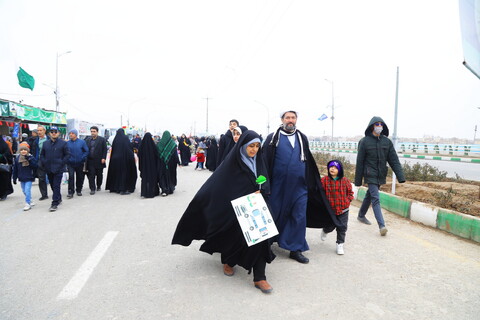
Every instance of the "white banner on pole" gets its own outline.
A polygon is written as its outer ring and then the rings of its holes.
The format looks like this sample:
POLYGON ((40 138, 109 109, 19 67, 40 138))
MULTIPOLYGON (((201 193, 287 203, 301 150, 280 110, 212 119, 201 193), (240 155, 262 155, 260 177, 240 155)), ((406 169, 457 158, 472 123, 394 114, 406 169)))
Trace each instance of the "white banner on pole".
POLYGON ((278 234, 278 232, 270 212, 261 193, 252 193, 231 201, 233 207, 248 247, 254 245, 272 237, 278 234))

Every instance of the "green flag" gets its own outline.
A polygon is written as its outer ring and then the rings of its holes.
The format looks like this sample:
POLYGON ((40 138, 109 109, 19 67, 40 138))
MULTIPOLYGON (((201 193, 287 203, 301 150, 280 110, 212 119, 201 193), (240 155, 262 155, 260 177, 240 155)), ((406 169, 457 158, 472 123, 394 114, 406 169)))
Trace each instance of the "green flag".
POLYGON ((24 88, 27 88, 33 91, 33 90, 35 83, 35 79, 20 67, 19 69, 21 69, 17 72, 18 82, 19 80, 19 85, 24 88))

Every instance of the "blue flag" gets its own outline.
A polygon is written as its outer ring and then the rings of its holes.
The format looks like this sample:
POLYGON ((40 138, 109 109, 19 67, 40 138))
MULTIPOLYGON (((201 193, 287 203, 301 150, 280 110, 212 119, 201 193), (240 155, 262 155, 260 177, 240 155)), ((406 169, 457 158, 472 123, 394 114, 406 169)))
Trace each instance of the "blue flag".
POLYGON ((324 114, 323 114, 317 119, 321 121, 322 121, 329 118, 328 117, 328 116, 324 114))

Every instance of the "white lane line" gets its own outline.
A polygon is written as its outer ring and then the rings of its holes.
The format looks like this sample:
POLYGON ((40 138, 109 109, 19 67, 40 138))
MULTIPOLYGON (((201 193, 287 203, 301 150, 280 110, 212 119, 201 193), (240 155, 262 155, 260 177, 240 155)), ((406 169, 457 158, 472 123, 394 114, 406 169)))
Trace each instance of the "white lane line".
POLYGON ((63 289, 57 297, 57 300, 72 300, 76 298, 89 278, 96 267, 110 246, 113 242, 119 231, 108 231, 105 235, 89 256, 78 270, 71 280, 69 282, 63 289))

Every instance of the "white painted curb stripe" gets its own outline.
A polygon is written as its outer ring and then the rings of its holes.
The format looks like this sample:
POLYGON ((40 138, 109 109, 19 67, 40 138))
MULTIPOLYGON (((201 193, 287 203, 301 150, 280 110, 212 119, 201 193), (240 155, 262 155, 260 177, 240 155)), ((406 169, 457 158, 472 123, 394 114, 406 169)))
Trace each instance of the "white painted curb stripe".
POLYGON ((354 191, 354 199, 357 200, 358 198, 358 193, 359 187, 357 187, 352 183, 351 182, 353 193, 354 191))
POLYGON ((57 300, 72 300, 76 298, 91 275, 95 268, 98 264, 110 246, 113 242, 119 231, 108 231, 105 235, 89 256, 78 270, 71 280, 69 282, 63 289, 57 297, 57 300))
POLYGON ((438 207, 429 206, 425 204, 417 202, 412 202, 410 212, 410 219, 414 221, 422 223, 422 224, 436 228, 436 224, 438 212, 438 207))

